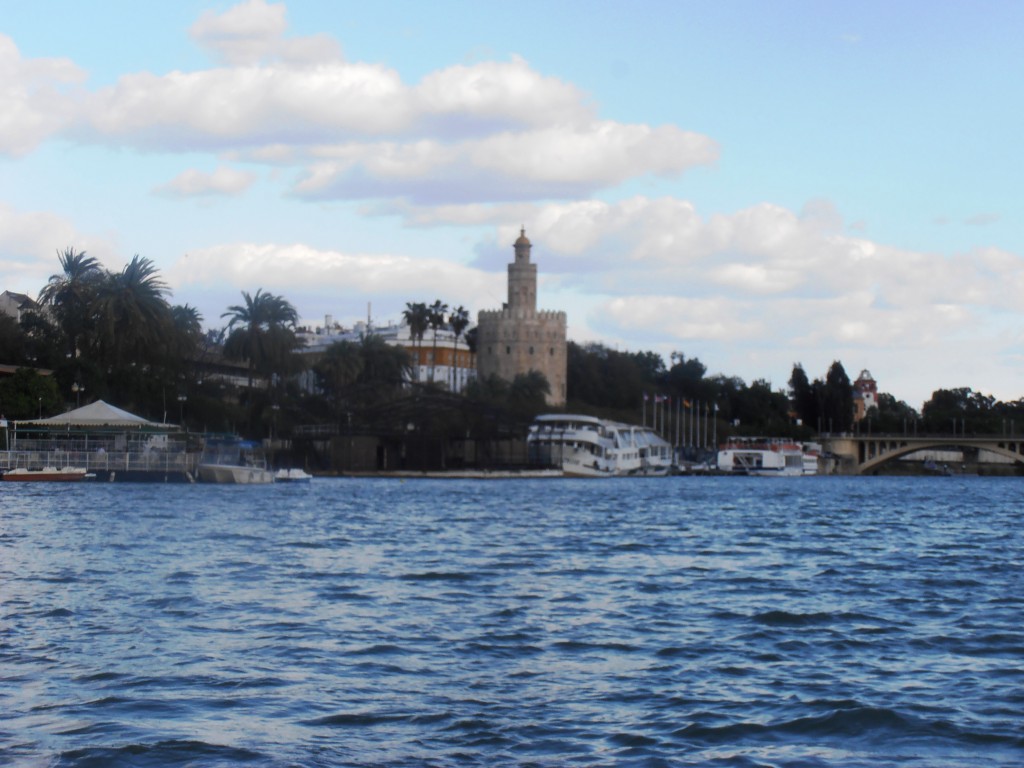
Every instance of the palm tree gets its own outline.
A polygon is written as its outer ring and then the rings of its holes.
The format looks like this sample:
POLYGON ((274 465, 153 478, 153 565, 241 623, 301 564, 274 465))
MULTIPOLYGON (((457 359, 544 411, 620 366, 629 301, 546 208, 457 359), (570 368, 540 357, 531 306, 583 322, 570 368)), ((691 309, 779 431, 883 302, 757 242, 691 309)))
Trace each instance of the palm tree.
POLYGON ((224 353, 229 359, 244 360, 248 362, 248 388, 251 392, 255 371, 264 371, 285 365, 295 346, 296 341, 293 329, 299 319, 295 307, 282 297, 258 289, 253 296, 243 290, 244 304, 231 306, 220 316, 230 318, 227 327, 229 333, 224 346, 224 353))
POLYGON ((428 321, 433 333, 432 358, 431 375, 430 382, 434 381, 436 374, 437 331, 446 324, 446 314, 448 311, 448 305, 436 299, 435 301, 428 309, 428 321))
POLYGON ((57 252, 62 272, 51 276, 39 296, 39 303, 50 308, 66 338, 69 354, 73 357, 80 355, 82 338, 90 329, 90 310, 99 284, 104 275, 104 270, 95 258, 87 256, 85 251, 76 251, 69 246, 62 252, 57 252))
POLYGON ((171 306, 170 311, 170 327, 168 337, 164 343, 165 365, 170 378, 184 379, 186 371, 195 364, 200 355, 201 346, 203 342, 202 315, 195 307, 186 304, 171 306))
POLYGON ((120 370, 130 355, 133 362, 145 363, 157 358, 167 331, 171 326, 171 309, 165 297, 169 290, 152 261, 136 254, 120 273, 110 274, 98 285, 95 301, 95 316, 101 348, 114 370, 120 370))
POLYGON ((416 364, 415 369, 417 382, 421 381, 419 348, 422 342, 423 336, 429 325, 429 311, 427 305, 421 302, 416 303, 408 302, 403 313, 403 317, 410 330, 410 335, 416 348, 416 364))
POLYGON ((455 392, 457 388, 457 369, 456 365, 457 357, 457 348, 458 340, 469 324, 469 312, 461 305, 453 310, 449 318, 449 323, 454 334, 453 345, 452 384, 451 391, 455 392))

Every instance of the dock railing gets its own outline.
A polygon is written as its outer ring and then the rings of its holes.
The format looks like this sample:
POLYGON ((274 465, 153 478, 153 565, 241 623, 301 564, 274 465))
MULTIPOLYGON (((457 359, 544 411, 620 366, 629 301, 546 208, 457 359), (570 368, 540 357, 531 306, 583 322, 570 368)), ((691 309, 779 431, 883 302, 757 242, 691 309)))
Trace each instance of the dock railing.
POLYGON ((80 467, 89 472, 157 472, 194 474, 199 460, 199 453, 152 451, 137 452, 54 450, 44 451, 34 450, 0 451, 0 470, 20 469, 37 470, 47 467, 80 467))

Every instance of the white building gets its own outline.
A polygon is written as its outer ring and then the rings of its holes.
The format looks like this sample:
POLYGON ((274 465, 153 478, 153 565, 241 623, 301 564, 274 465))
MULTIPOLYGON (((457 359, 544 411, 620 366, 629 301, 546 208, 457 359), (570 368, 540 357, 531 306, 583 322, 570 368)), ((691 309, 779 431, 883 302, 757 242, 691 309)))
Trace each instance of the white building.
POLYGON ((476 378, 475 361, 463 334, 457 339, 449 326, 438 328, 435 342, 434 329, 427 328, 421 340, 413 339, 409 326, 403 322, 398 324, 390 321, 385 325, 373 325, 360 321, 351 328, 344 328, 326 316, 324 327, 298 331, 297 336, 304 346, 299 352, 305 354, 316 355, 323 354, 332 344, 344 341, 359 343, 368 335, 378 336, 390 345, 400 347, 406 350, 412 365, 411 382, 432 383, 455 392, 462 392, 471 380, 476 378))

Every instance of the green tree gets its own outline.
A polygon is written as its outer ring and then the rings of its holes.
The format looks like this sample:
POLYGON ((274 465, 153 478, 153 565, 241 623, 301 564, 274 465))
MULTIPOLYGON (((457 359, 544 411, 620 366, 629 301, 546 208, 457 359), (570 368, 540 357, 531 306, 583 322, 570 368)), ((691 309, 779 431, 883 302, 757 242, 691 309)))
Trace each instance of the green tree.
POLYGON ((38 418, 41 414, 44 418, 62 412, 64 402, 60 395, 56 380, 50 376, 43 376, 33 369, 27 368, 18 368, 12 376, 0 380, 0 414, 9 419, 20 420, 30 420, 38 418))
POLYGON ((381 336, 370 335, 362 340, 361 349, 363 360, 363 370, 360 376, 360 382, 367 395, 367 399, 376 402, 386 401, 400 396, 410 371, 408 353, 400 347, 389 345, 381 336))
POLYGON ((834 361, 830 367, 827 373, 822 394, 823 428, 831 432, 847 432, 852 429, 853 419, 853 386, 840 361, 834 361))
POLYGON ((941 389, 934 391, 930 399, 922 406, 922 419, 926 430, 933 433, 944 433, 968 431, 976 433, 995 433, 1001 431, 1003 415, 1008 409, 994 397, 976 391, 969 387, 949 389, 941 389))
POLYGON ((290 358, 297 344, 294 329, 298 319, 296 309, 283 297, 258 289, 253 296, 243 290, 244 304, 230 306, 220 317, 229 319, 227 327, 228 333, 224 346, 224 355, 230 359, 246 361, 248 365, 248 388, 251 394, 255 372, 270 374, 282 371, 290 366, 290 358))
POLYGON ((891 394, 882 392, 878 394, 878 405, 868 410, 864 424, 859 428, 863 431, 864 429, 886 433, 896 433, 913 430, 917 421, 920 417, 916 411, 906 403, 898 400, 891 394))
POLYGON ((0 314, 0 362, 8 364, 19 364, 25 362, 27 358, 27 342, 26 335, 17 320, 5 314, 0 314))
POLYGON ((789 383, 793 406, 798 418, 808 427, 817 428, 818 418, 820 414, 818 400, 818 393, 816 387, 811 384, 801 363, 795 363, 789 383))
POLYGON ((410 331, 410 336, 416 349, 415 378, 417 382, 422 382, 419 350, 422 344, 423 337, 430 324, 429 310, 426 304, 421 302, 411 302, 406 304, 406 308, 403 312, 403 317, 410 331))
POLYGON ((545 376, 538 371, 532 370, 523 374, 517 374, 509 386, 507 396, 508 406, 521 420, 528 421, 544 410, 546 405, 546 397, 550 392, 550 386, 545 376))
POLYGON ((85 336, 93 329, 93 305, 100 285, 106 274, 96 259, 88 256, 85 251, 77 251, 70 247, 57 254, 62 272, 51 276, 39 296, 39 303, 50 310, 64 336, 67 352, 72 357, 76 357, 81 353, 85 336))
POLYGON ((322 357, 313 367, 314 372, 321 388, 338 410, 342 408, 350 390, 364 370, 364 359, 360 344, 348 341, 341 341, 332 344, 326 349, 322 357))
POLYGON ((186 305, 176 305, 171 307, 171 318, 176 335, 176 339, 182 354, 194 354, 199 347, 203 337, 202 321, 203 317, 196 307, 186 305))
POLYGON ((119 274, 107 274, 98 286, 95 301, 95 314, 97 326, 97 343, 105 354, 101 355, 115 371, 121 371, 127 362, 135 363, 150 362, 157 358, 164 339, 171 326, 171 311, 165 296, 169 291, 151 260, 135 255, 119 274))
POLYGON ((405 349, 389 344, 379 336, 370 333, 358 343, 343 341, 331 345, 314 368, 318 381, 337 412, 376 405, 401 397, 403 393, 403 387, 410 373, 410 363, 408 354, 405 349))

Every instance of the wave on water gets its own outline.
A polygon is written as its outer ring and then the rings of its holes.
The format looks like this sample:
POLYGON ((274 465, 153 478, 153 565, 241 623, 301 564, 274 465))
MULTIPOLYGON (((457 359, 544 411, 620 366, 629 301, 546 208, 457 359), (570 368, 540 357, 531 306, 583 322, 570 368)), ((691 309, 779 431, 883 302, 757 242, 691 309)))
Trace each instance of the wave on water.
POLYGON ((91 747, 67 750, 59 754, 52 768, 138 768, 142 766, 200 766, 215 768, 244 765, 249 766, 271 766, 273 762, 269 756, 248 749, 212 744, 200 741, 169 740, 149 744, 138 743, 117 747, 91 747))
POLYGON ((473 581, 479 578, 477 574, 462 572, 427 571, 418 573, 406 573, 399 576, 399 580, 414 582, 468 582, 473 581))
POLYGON ((826 625, 836 623, 886 623, 878 618, 859 613, 841 612, 836 613, 828 612, 816 612, 802 613, 776 609, 756 614, 752 617, 755 622, 766 626, 789 627, 796 627, 818 625, 826 625))
POLYGON ((852 704, 821 714, 768 723, 758 722, 736 722, 719 725, 690 724, 673 732, 673 736, 692 745, 739 745, 753 743, 812 743, 829 744, 858 743, 863 749, 874 748, 888 744, 947 746, 979 744, 1016 748, 1024 747, 1024 736, 974 731, 958 727, 945 720, 926 720, 888 708, 852 704))

